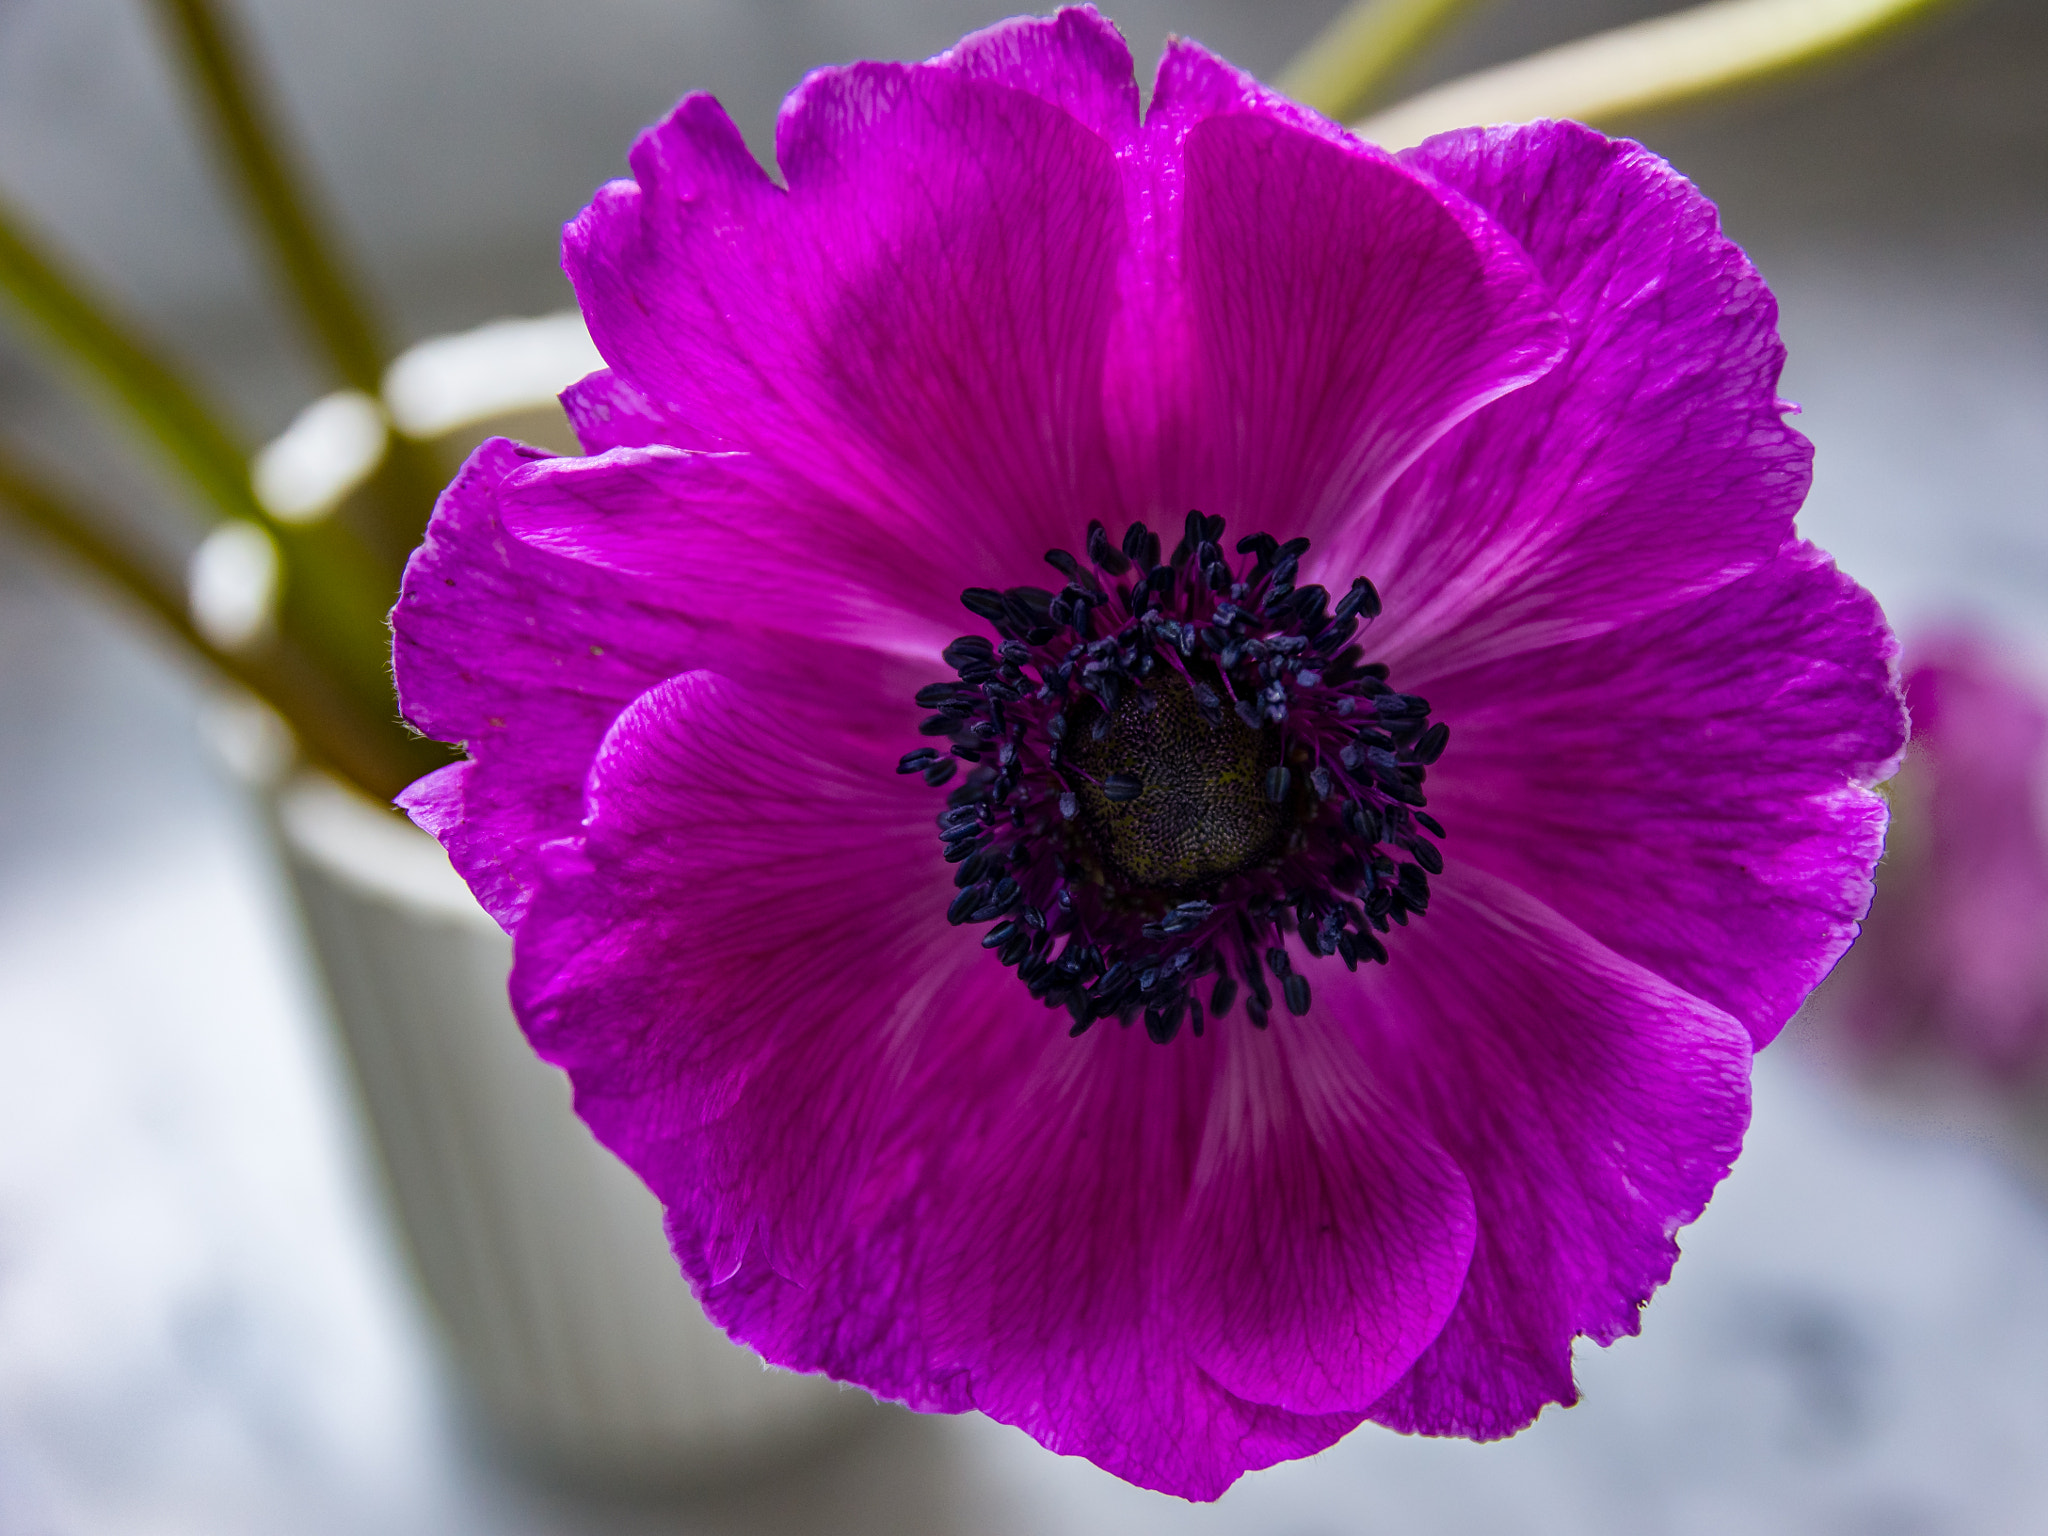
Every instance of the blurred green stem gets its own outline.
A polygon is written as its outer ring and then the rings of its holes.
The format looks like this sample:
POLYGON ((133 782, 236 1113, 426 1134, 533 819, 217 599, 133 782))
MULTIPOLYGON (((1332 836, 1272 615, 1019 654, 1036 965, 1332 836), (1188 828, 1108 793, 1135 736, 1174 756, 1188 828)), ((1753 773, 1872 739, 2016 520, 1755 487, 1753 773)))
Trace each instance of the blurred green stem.
POLYGON ((1355 0, 1288 66, 1275 83, 1277 90, 1333 118, 1344 119, 1372 102, 1406 63, 1474 0, 1355 0))
POLYGON ((217 417, 147 343, 62 275, 57 262, 28 233, 21 219, 0 203, 0 286, 59 354, 80 365, 115 396, 127 413, 194 483, 218 513, 267 521, 250 488, 244 454, 217 417))
MULTIPOLYGON (((375 321, 365 285, 353 277, 339 254, 342 248, 293 163, 286 136, 231 15, 213 0, 151 0, 209 117, 218 155, 312 332, 342 382, 377 399, 390 352, 375 321)), ((395 433, 367 498, 373 509, 372 525, 363 530, 394 578, 421 531, 443 476, 429 449, 395 433)))
POLYGON ((388 708, 386 612, 395 596, 396 577, 378 567, 348 529, 331 520, 303 528, 281 524, 259 505, 249 484, 243 453, 218 416, 146 340, 68 278, 4 205, 0 205, 0 291, 9 295, 58 356, 78 366, 110 393, 126 414, 200 493, 212 514, 255 521, 276 540, 284 561, 283 622, 354 683, 356 691, 388 708))
POLYGON ((1450 82, 1352 124, 1360 135, 1392 149, 1410 146, 1433 134, 1464 126, 1569 118, 1608 128, 1815 65, 1930 13, 1951 0, 1715 0, 1692 8, 1605 32, 1450 82))
POLYGON ((219 148, 250 211, 267 238, 280 269, 324 351, 345 384, 376 396, 387 352, 354 285, 342 271, 310 205, 288 169, 275 119, 244 61, 241 40, 208 0, 152 0, 200 97, 208 107, 219 148))
POLYGON ((189 619, 180 582, 107 535, 112 519, 86 512, 69 493, 56 489, 0 447, 0 508, 86 566, 225 676, 258 695, 289 722, 308 756, 346 777, 373 797, 387 801, 409 782, 446 758, 428 742, 409 740, 395 728, 365 713, 285 636, 274 637, 245 651, 228 652, 213 646, 189 619))

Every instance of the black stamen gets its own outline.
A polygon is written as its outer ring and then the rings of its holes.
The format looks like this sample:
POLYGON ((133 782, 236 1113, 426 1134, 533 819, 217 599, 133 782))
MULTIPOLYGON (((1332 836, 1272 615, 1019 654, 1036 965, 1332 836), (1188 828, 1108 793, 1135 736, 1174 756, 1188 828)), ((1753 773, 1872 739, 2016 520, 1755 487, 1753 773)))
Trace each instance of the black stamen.
POLYGON ((1002 593, 991 589, 970 587, 964 590, 961 596, 963 605, 976 614, 991 620, 1001 620, 1005 614, 1005 606, 1002 593))
POLYGON ((1121 576, 1129 570, 1131 564, 1125 554, 1110 543, 1106 531, 1099 521, 1092 521, 1088 526, 1086 548, 1090 559, 1094 564, 1113 577, 1121 576))
POLYGON ((1106 799, 1116 803, 1125 803, 1135 800, 1142 792, 1143 786, 1142 781, 1133 775, 1122 773, 1110 774, 1103 784, 1103 793, 1106 799))
POLYGON ((1376 587, 1360 576, 1337 599, 1313 580, 1297 586, 1309 541, 1253 533, 1227 545, 1223 519, 1191 510, 1165 563, 1159 534, 1134 521, 1115 542, 1099 521, 1087 525, 1084 558, 1055 548, 1044 558, 1068 583, 1058 594, 1032 585, 966 588, 961 602, 994 632, 957 638, 941 654, 956 677, 917 690, 928 746, 902 754, 896 770, 943 786, 969 764, 937 821, 943 859, 956 866, 948 922, 991 926, 979 940, 1045 1006, 1067 1012, 1073 1036, 1112 1016, 1163 1044, 1227 1015, 1240 999, 1254 1028, 1269 1026, 1278 992, 1290 1017, 1308 1013, 1311 984, 1294 969, 1295 956, 1387 963, 1383 934, 1428 910, 1430 876, 1442 873, 1441 824, 1422 810, 1427 769, 1445 753, 1450 734, 1423 699, 1392 689, 1385 664, 1366 662, 1354 636, 1382 610, 1376 587), (1213 973, 1206 1009, 1193 988, 1213 973))

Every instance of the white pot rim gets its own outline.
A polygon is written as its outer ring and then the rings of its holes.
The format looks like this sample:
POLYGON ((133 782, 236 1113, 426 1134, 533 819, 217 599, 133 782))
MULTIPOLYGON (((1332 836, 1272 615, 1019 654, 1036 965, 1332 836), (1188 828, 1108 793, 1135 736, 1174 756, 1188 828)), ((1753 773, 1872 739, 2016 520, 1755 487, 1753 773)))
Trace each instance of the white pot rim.
POLYGON ((275 811, 281 832, 297 850, 342 883, 366 895, 399 905, 424 919, 495 931, 497 923, 482 909, 436 839, 325 774, 305 770, 292 775, 274 794, 275 811))

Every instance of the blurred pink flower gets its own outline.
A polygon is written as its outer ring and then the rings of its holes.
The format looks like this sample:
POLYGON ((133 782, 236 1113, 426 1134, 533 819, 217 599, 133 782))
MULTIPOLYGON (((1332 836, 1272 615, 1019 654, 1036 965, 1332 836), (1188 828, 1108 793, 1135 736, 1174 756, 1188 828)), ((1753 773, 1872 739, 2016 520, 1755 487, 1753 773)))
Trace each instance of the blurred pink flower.
POLYGON ((1916 1047, 1952 1055, 1994 1074, 2016 1074, 2036 1064, 2048 1043, 2048 844, 2042 814, 2044 756, 2048 756, 2048 708, 2036 687, 2016 674, 1993 641, 1960 627, 1924 636, 1910 650, 1905 684, 1913 735, 1901 773, 1892 782, 1893 830, 1864 933, 1842 966, 1834 1003, 1842 1022, 1865 1051, 1885 1055, 1916 1047))

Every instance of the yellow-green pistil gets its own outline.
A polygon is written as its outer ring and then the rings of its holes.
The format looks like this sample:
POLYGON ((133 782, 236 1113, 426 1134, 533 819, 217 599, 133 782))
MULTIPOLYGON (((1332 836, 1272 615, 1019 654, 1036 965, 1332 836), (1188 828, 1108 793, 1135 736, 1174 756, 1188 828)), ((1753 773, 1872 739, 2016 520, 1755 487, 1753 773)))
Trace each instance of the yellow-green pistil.
POLYGON ((1285 833, 1285 808, 1268 800, 1263 787, 1267 772, 1281 761, 1281 735, 1275 727, 1250 728, 1226 708, 1213 723, 1204 717, 1181 673, 1167 669, 1150 683, 1123 696, 1112 714, 1107 734, 1096 741, 1092 729, 1101 712, 1091 700, 1077 712, 1066 756, 1084 778, 1078 787, 1081 822, 1110 869, 1124 882, 1168 891, 1194 887, 1268 859, 1276 853, 1285 833))

